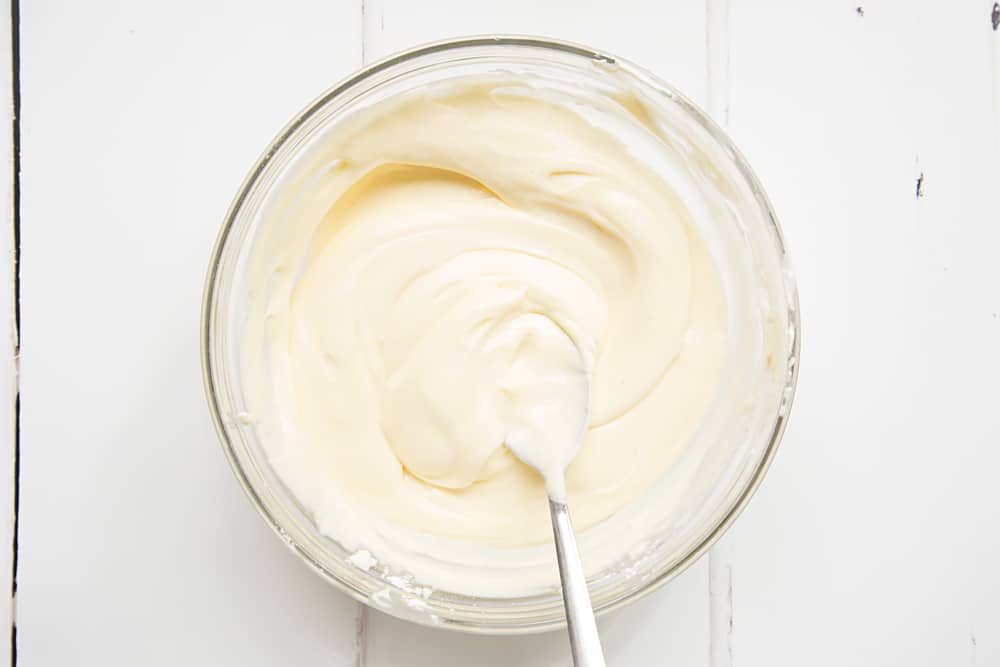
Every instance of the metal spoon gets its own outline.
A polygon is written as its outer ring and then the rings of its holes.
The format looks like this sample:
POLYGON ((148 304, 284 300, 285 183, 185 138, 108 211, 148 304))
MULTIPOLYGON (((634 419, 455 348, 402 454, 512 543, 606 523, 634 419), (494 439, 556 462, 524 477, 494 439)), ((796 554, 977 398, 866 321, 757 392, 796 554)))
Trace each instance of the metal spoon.
POLYGON ((519 318, 517 325, 523 331, 528 331, 532 345, 522 345, 520 362, 505 381, 511 401, 506 445, 521 461, 534 468, 545 478, 573 661, 575 667, 606 667, 584 573, 566 502, 565 469, 577 454, 585 436, 589 419, 590 377, 578 347, 563 329, 544 316, 533 314, 519 318))
POLYGON ((578 667, 605 667, 605 662, 593 610, 566 503, 557 501, 550 498, 549 503, 558 561, 572 655, 574 664, 578 667))

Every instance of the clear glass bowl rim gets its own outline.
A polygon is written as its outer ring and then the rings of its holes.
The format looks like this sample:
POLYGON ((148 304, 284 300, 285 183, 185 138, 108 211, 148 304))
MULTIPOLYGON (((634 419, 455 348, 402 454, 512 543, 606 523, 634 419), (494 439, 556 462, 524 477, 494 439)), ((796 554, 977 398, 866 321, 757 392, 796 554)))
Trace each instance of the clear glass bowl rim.
MULTIPOLYGON (((724 131, 705 112, 679 91, 643 68, 629 61, 583 45, 557 39, 520 35, 483 35, 442 40, 399 52, 362 68, 325 91, 295 116, 268 145, 242 183, 227 213, 211 254, 203 295, 200 340, 203 382, 213 422, 224 452, 237 479, 259 514, 286 545, 308 565, 336 588, 359 602, 372 605, 367 595, 317 561, 285 531, 265 505, 234 450, 224 419, 215 376, 226 368, 215 363, 212 348, 219 271, 231 232, 245 203, 265 169, 280 149, 299 128, 324 106, 366 79, 393 67, 422 57, 487 47, 525 47, 558 52, 625 67, 645 83, 674 99, 724 148, 728 150, 768 221, 783 265, 784 289, 788 299, 789 335, 791 341, 788 358, 789 375, 785 385, 784 409, 778 414, 763 454, 756 467, 730 509, 699 544, 669 568, 630 593, 596 610, 598 615, 603 615, 636 601, 657 590, 687 569, 713 546, 741 513, 761 483, 772 462, 787 425, 795 393, 800 362, 801 330, 797 287, 790 267, 783 235, 766 192, 743 155, 724 131)), ((542 632, 566 626, 564 617, 528 626, 481 624, 471 620, 434 626, 478 634, 506 635, 542 632)))

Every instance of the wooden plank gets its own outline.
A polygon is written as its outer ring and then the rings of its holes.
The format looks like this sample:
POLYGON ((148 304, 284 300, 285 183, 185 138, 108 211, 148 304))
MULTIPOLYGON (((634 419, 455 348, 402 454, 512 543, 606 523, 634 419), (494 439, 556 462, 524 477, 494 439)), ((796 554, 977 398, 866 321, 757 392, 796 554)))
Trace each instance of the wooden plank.
POLYGON ((607 51, 645 66, 701 104, 705 97, 705 9, 703 0, 680 3, 651 3, 640 0, 624 0, 614 3, 582 3, 569 0, 538 2, 531 0, 513 0, 505 2, 469 3, 458 0, 434 0, 423 2, 410 2, 406 0, 364 0, 366 53, 372 58, 380 58, 391 53, 423 43, 453 37, 486 34, 528 34, 573 41, 607 51))
POLYGON ((231 197, 261 150, 288 118, 318 93, 360 64, 360 15, 358 3, 185 1, 159 4, 101 1, 93 3, 30 2, 22 5, 23 120, 22 431, 18 653, 20 665, 355 665, 354 604, 320 581, 277 540, 254 513, 227 466, 211 426, 202 389, 199 356, 200 298, 210 250, 231 197))
POLYGON ((1000 344, 1000 266, 995 259, 1000 244, 997 44, 1000 37, 991 24, 992 0, 805 3, 787 0, 764 3, 732 3, 731 130, 772 195, 798 270, 804 329, 801 381, 786 440, 760 493, 726 539, 733 579, 732 654, 737 665, 991 665, 1000 663, 1000 569, 1000 488, 995 481, 1000 462, 1000 344))
MULTIPOLYGON (((636 0, 584 7, 567 1, 539 3, 526 0, 472 5, 454 0, 437 0, 415 3, 398 0, 365 0, 365 47, 367 58, 378 58, 421 43, 462 35, 510 33, 554 36, 600 48, 642 64, 681 89, 699 103, 704 103, 706 91, 705 9, 703 2, 652 4, 636 0)), ((638 604, 610 616, 600 623, 610 664, 636 665, 673 664, 694 666, 707 665, 709 644, 708 567, 704 559, 666 588, 638 604)), ((481 638, 425 629, 397 621, 378 612, 367 612, 362 624, 366 666, 462 664, 491 665, 570 665, 564 632, 520 638, 481 638)))

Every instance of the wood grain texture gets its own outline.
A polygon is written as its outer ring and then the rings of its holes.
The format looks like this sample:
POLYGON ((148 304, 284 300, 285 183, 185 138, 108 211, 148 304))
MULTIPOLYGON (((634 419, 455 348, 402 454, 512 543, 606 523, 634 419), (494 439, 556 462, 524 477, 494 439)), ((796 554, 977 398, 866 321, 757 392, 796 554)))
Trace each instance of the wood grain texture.
POLYGON ((133 3, 104 1, 92 3, 30 2, 22 5, 23 160, 21 513, 18 615, 19 665, 354 665, 354 604, 323 583, 283 547, 251 509, 223 458, 205 406, 199 363, 200 298, 210 250, 232 196, 257 156, 284 122, 315 95, 360 64, 357 2, 222 2, 133 3))
POLYGON ((761 492, 724 542, 733 576, 733 665, 1000 665, 1000 534, 1000 488, 995 481, 1000 462, 1000 266, 996 259, 1000 241, 1000 181, 994 67, 998 37, 990 22, 991 2, 886 1, 862 3, 806 3, 791 0, 762 3, 733 2, 730 129, 769 189, 784 227, 799 277, 803 318, 803 358, 799 390, 786 439, 761 492))

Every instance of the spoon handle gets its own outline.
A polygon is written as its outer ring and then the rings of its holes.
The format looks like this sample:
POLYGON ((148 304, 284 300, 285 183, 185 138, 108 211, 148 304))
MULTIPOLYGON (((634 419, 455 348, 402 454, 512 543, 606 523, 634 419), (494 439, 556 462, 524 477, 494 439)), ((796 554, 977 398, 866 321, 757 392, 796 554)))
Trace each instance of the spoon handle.
POLYGON ((573 661, 574 667, 605 667, 605 662, 588 591, 585 577, 569 515, 567 504, 550 498, 549 503, 554 535, 573 661))

